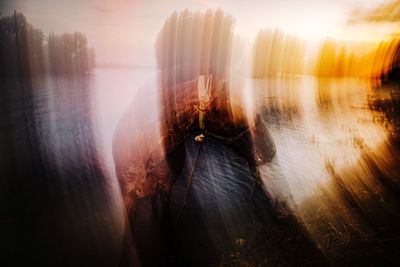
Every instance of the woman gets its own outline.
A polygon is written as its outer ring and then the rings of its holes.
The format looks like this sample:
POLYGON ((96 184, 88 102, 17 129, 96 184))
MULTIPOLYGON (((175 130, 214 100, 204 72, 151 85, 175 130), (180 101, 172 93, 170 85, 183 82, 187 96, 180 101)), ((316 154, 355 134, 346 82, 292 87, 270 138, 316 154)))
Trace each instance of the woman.
POLYGON ((270 136, 261 119, 255 114, 249 114, 240 99, 232 96, 233 85, 228 82, 234 19, 219 10, 202 13, 194 13, 187 11, 172 14, 167 20, 158 37, 156 48, 158 64, 160 71, 157 85, 150 86, 140 91, 131 107, 120 122, 115 134, 113 147, 116 169, 128 215, 127 234, 132 236, 131 242, 143 266, 205 266, 216 264, 237 244, 242 244, 253 237, 255 224, 272 220, 276 217, 268 199, 261 188, 257 173, 257 166, 271 160, 275 153, 275 147, 270 136))

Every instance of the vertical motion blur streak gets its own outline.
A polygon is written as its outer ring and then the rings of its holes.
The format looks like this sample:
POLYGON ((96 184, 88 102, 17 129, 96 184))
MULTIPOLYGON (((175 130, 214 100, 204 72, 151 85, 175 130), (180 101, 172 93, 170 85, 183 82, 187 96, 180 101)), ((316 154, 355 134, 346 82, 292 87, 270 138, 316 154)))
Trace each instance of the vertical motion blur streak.
MULTIPOLYGON (((399 103, 399 54, 400 44, 397 31, 390 33, 385 38, 374 43, 339 40, 324 38, 317 49, 279 30, 261 30, 256 38, 253 49, 252 76, 251 86, 256 105, 268 123, 278 151, 276 159, 261 169, 263 179, 271 195, 290 204, 295 214, 302 220, 312 237, 328 258, 342 264, 392 264, 397 261, 396 253, 400 233, 398 228, 400 207, 399 190, 399 103), (368 255, 368 262, 363 258, 368 255)), ((349 26, 364 23, 399 23, 399 1, 389 1, 376 8, 363 12, 354 12, 349 21, 349 26)))
POLYGON ((118 236, 118 223, 113 211, 115 207, 108 184, 109 178, 99 153, 100 149, 93 127, 94 120, 92 110, 93 81, 90 74, 93 67, 94 57, 93 50, 88 47, 86 37, 80 33, 45 36, 40 30, 30 25, 22 14, 14 12, 14 14, 0 18, 1 87, 0 96, 0 175, 1 179, 0 194, 0 221, 1 251, 0 266, 24 266, 28 265, 45 266, 78 266, 111 265, 118 260, 120 247, 118 236))
POLYGON ((8 0, 0 3, 0 266, 222 266, 398 266, 400 242, 400 2, 396 0, 296 1, 200 1, 196 0, 148 1, 43 0, 39 1, 8 0))

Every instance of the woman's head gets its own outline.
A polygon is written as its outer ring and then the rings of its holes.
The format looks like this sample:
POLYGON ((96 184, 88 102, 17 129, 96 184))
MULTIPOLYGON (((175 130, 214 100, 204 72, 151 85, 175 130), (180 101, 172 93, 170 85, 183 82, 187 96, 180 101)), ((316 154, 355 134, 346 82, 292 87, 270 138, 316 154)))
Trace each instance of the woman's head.
POLYGON ((227 76, 233 32, 234 20, 232 16, 224 14, 222 10, 213 11, 209 10, 205 12, 192 12, 185 10, 179 13, 173 13, 166 21, 157 39, 156 50, 158 65, 161 71, 161 78, 163 86, 173 86, 189 81, 197 79, 200 75, 212 75, 214 81, 226 80, 227 76))
POLYGON ((156 52, 160 76, 160 104, 161 110, 160 117, 162 124, 162 133, 167 151, 175 145, 191 130, 198 128, 198 110, 192 106, 199 106, 198 81, 200 76, 210 77, 211 82, 205 124, 206 130, 229 135, 241 130, 246 126, 242 112, 232 113, 233 102, 230 98, 229 77, 231 54, 233 39, 234 20, 232 16, 225 14, 221 9, 214 11, 209 10, 205 12, 192 12, 185 10, 179 13, 174 13, 168 18, 159 34, 156 45, 156 52))

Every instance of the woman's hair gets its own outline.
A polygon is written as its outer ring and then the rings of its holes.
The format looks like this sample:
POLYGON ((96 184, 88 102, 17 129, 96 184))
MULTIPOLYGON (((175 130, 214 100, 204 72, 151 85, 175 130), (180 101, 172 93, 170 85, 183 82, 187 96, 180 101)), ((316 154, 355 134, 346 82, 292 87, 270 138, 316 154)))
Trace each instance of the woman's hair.
POLYGON ((205 12, 192 12, 185 10, 179 13, 174 12, 166 21, 158 36, 156 46, 156 53, 159 67, 162 73, 162 82, 164 86, 174 86, 181 83, 196 79, 200 75, 212 75, 215 81, 226 79, 228 69, 233 32, 234 20, 232 16, 224 14, 222 10, 220 9, 214 11, 208 10, 205 12))

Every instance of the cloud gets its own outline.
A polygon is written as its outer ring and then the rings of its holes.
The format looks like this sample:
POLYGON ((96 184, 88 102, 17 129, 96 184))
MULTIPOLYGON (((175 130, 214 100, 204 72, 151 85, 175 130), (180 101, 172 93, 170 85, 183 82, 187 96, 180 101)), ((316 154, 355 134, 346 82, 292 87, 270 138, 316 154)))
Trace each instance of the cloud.
POLYGON ((396 0, 390 0, 382 4, 371 9, 363 10, 358 9, 353 11, 348 21, 349 24, 366 23, 375 23, 373 22, 382 23, 400 23, 400 1, 396 0))

